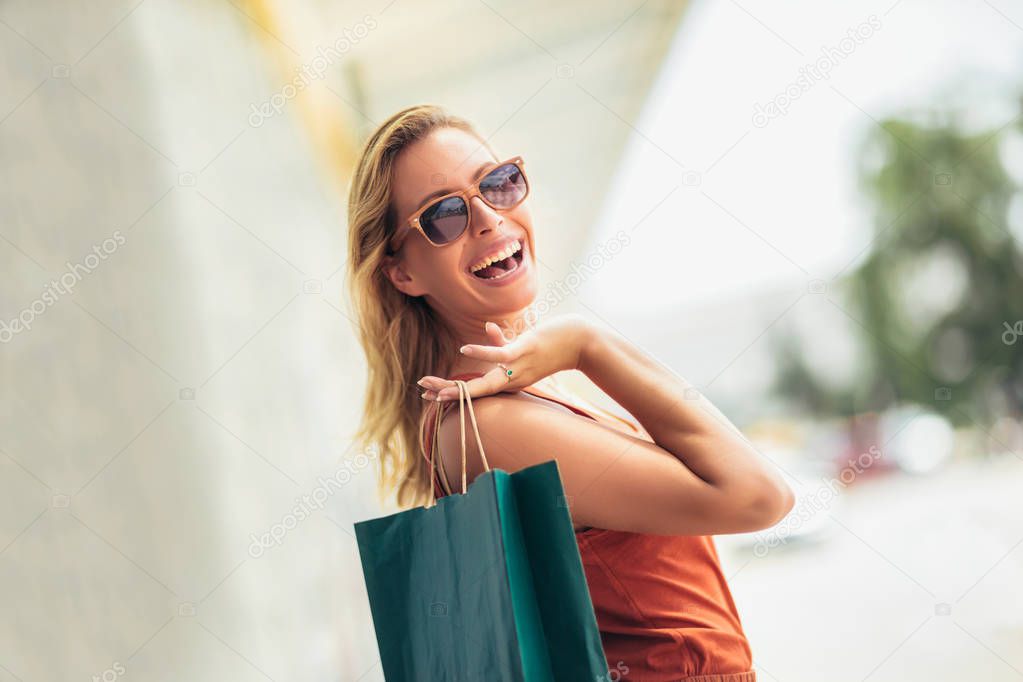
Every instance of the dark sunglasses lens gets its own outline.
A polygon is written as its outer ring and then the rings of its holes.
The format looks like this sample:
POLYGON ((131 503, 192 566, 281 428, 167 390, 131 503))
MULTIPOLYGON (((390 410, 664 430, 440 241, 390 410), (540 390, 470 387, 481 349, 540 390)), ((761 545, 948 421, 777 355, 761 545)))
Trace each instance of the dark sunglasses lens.
POLYGON ((428 238, 434 243, 439 245, 447 243, 459 237, 465 229, 467 224, 467 206, 460 197, 450 197, 430 206, 420 217, 420 224, 428 238))
POLYGON ((480 192, 490 203, 499 208, 511 208, 520 202, 526 194, 526 179, 518 167, 514 164, 509 163, 501 166, 489 173, 480 183, 480 192))

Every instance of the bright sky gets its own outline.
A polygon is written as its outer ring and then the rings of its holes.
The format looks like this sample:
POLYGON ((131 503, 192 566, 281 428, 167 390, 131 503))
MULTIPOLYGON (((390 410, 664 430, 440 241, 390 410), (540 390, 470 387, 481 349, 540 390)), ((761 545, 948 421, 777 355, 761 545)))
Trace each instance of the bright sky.
POLYGON ((925 115, 936 103, 961 110, 970 125, 1000 127, 1017 116, 1023 82, 1023 5, 997 0, 964 3, 956 0, 910 0, 856 3, 800 1, 774 4, 697 0, 683 23, 636 128, 605 204, 606 219, 595 227, 589 251, 623 228, 633 241, 607 265, 608 272, 587 281, 582 295, 606 312, 653 310, 787 288, 800 289, 813 279, 829 280, 867 244, 872 233, 870 207, 858 194, 855 149, 863 133, 888 114, 925 115), (849 30, 862 26, 867 39, 833 58, 830 79, 816 80, 792 100, 787 113, 756 127, 752 120, 755 104, 765 105, 796 82, 803 68, 820 60, 824 47, 840 49, 849 30), (699 185, 682 184, 697 177, 699 185))

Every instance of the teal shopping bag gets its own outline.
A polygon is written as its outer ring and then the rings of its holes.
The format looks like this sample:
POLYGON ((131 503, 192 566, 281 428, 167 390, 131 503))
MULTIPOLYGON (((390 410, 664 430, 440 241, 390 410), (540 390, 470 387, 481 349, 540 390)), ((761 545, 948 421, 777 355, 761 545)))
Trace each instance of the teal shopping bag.
MULTIPOLYGON (((450 494, 433 505, 354 524, 383 668, 387 682, 471 681, 588 682, 605 679, 608 671, 556 460, 511 473, 489 469, 483 454, 485 472, 476 479, 465 494, 450 494)), ((475 430, 476 426, 468 393, 464 393, 475 430)))

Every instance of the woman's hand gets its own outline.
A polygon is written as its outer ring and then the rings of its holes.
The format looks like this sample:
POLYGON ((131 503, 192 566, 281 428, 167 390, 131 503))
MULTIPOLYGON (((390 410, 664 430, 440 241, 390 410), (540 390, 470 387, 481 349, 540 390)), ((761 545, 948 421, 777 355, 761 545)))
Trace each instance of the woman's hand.
MULTIPOLYGON (((460 351, 468 357, 496 365, 480 377, 466 381, 470 397, 477 397, 502 392, 516 392, 556 372, 579 368, 584 350, 595 328, 581 315, 569 314, 556 317, 520 335, 512 341, 506 341, 497 323, 486 322, 486 333, 493 345, 467 344, 460 351), (497 363, 501 363, 513 373, 509 376, 497 363)), ((454 381, 429 375, 422 378, 418 383, 427 390, 422 397, 431 400, 450 400, 459 398, 459 391, 454 381)))

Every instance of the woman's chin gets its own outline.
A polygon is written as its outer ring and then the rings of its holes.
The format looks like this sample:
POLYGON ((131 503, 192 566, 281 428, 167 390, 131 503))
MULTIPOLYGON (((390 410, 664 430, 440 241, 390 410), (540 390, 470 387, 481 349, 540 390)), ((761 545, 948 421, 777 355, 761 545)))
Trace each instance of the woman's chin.
POLYGON ((478 285, 471 285, 486 309, 486 314, 504 316, 510 311, 520 311, 535 303, 538 291, 538 283, 534 268, 530 267, 513 281, 501 286, 495 286, 486 284, 478 285))

